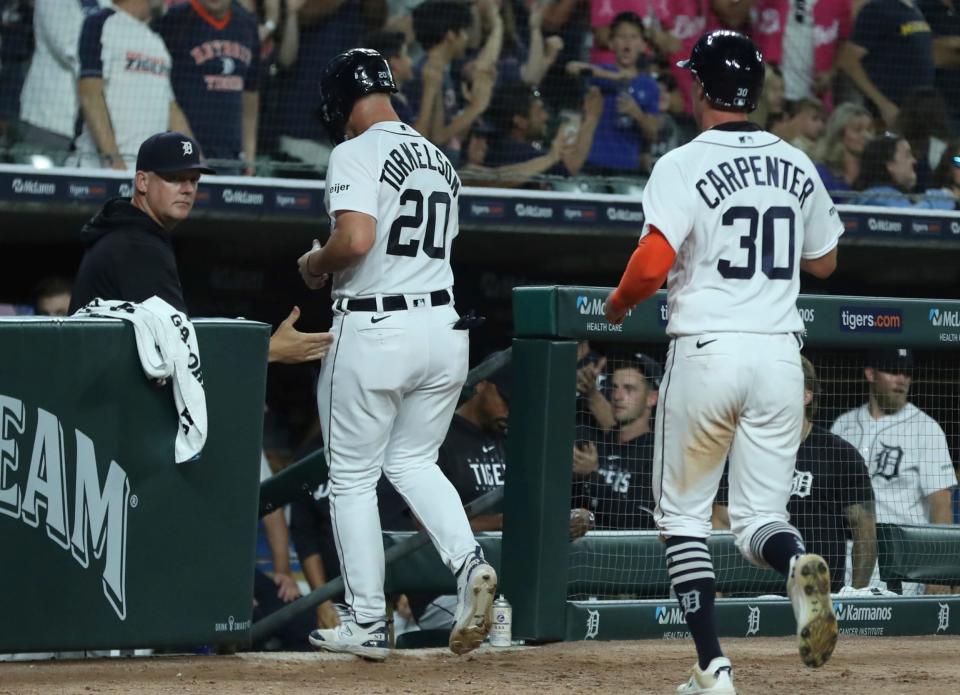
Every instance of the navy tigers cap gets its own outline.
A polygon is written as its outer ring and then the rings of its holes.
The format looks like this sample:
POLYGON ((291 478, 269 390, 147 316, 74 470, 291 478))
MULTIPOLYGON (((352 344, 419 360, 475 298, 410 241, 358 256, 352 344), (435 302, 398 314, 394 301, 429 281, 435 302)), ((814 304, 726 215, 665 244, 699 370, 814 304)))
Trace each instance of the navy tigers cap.
POLYGON ((194 170, 207 174, 216 174, 215 170, 209 167, 203 162, 200 146, 194 138, 176 131, 168 131, 150 136, 140 146, 136 163, 136 170, 141 171, 159 173, 165 173, 194 170))
POLYGON ((902 347, 896 348, 875 349, 868 351, 866 359, 866 366, 872 367, 890 373, 908 373, 914 368, 914 358, 913 351, 909 348, 902 347))

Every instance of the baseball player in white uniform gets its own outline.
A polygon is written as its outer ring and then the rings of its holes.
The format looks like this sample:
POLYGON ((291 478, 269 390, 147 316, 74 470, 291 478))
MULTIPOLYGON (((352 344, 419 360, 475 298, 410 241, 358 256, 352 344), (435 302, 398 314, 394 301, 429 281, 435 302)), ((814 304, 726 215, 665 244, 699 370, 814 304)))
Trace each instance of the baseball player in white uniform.
MULTIPOLYGON (((864 373, 869 389, 869 400, 860 407, 842 414, 833 424, 831 431, 858 449, 868 467, 876 501, 876 520, 880 523, 903 524, 952 523, 951 492, 957 481, 945 434, 935 420, 908 401, 914 364, 912 351, 906 347, 869 351, 864 373)), ((924 585, 917 583, 903 582, 904 595, 924 594, 924 585)), ((876 568, 870 585, 885 588, 876 568)))
POLYGON ((748 122, 763 86, 763 56, 748 37, 726 30, 705 34, 694 47, 690 59, 678 64, 694 73, 694 111, 702 133, 690 143, 668 153, 657 162, 643 194, 644 226, 641 239, 619 284, 606 301, 606 317, 618 324, 632 307, 668 280, 668 334, 671 339, 656 419, 653 481, 656 523, 665 542, 668 572, 697 647, 698 661, 688 682, 677 688, 680 693, 734 693, 731 663, 721 651, 714 623, 715 574, 705 540, 711 531, 711 506, 729 453, 730 521, 740 551, 751 561, 784 574, 798 624, 799 651, 806 665, 821 666, 833 652, 838 630, 830 599, 828 567, 820 555, 806 555, 800 535, 790 523, 787 508, 803 420, 803 380, 799 351, 803 324, 796 308, 801 268, 823 279, 834 271, 842 223, 811 161, 804 153, 748 122))
POLYGON ((451 246, 458 232, 459 177, 446 157, 418 133, 400 121, 389 102, 395 85, 387 62, 375 51, 355 48, 332 59, 322 75, 320 117, 336 146, 329 159, 325 204, 331 219, 331 237, 323 248, 317 243, 298 260, 300 273, 309 287, 318 288, 333 274, 334 342, 322 365, 318 389, 318 403, 331 484, 330 508, 350 616, 338 628, 311 632, 310 642, 318 648, 380 660, 387 657, 384 558, 375 489, 383 472, 425 528, 445 564, 457 575, 459 601, 449 645, 459 655, 476 648, 487 636, 497 579, 475 540, 457 493, 436 464, 439 448, 447 432, 468 368, 468 332, 460 329, 452 294, 451 246))

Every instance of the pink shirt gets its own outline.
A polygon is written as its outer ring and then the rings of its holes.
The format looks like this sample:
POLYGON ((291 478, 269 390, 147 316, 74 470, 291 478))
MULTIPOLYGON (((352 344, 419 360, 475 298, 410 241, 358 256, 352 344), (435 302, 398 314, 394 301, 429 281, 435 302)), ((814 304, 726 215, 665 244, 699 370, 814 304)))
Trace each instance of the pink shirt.
MULTIPOLYGON (((849 38, 852 22, 851 0, 817 0, 813 9, 814 32, 814 68, 816 73, 825 72, 832 67, 839 43, 849 38)), ((787 14, 790 9, 790 0, 759 0, 756 8, 757 18, 755 25, 754 37, 768 62, 776 64, 780 62, 783 51, 783 36, 787 21, 787 14)))
POLYGON ((652 0, 654 12, 660 23, 663 30, 680 40, 681 45, 679 50, 669 57, 672 73, 684 98, 685 109, 688 113, 692 112, 691 88, 693 81, 692 75, 688 70, 676 68, 676 62, 689 58, 693 47, 702 35, 708 31, 722 27, 711 11, 706 0, 652 0))

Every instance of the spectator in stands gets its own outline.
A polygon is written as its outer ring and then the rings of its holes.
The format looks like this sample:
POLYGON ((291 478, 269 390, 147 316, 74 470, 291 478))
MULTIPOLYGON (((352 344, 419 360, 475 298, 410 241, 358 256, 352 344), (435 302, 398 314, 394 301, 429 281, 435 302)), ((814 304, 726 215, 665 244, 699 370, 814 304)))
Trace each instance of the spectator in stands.
POLYGON ((939 196, 952 200, 954 204, 954 209, 957 209, 957 203, 960 199, 960 141, 954 141, 944 152, 939 163, 932 176, 932 187, 926 191, 927 198, 939 196))
MULTIPOLYGON (((590 0, 536 0, 543 7, 542 30, 546 37, 557 36, 562 40, 562 46, 554 64, 539 84, 552 109, 572 109, 576 108, 581 95, 579 80, 566 74, 564 67, 569 61, 582 59, 587 36, 590 30, 590 0)), ((523 2, 514 2, 518 22, 522 23, 528 13, 523 2)), ((527 6, 534 4, 527 2, 527 6)))
POLYGON ((84 123, 82 132, 76 142, 76 164, 87 167, 101 167, 125 170, 134 163, 141 144, 152 134, 169 129, 192 135, 187 120, 176 101, 170 83, 171 59, 162 39, 147 26, 151 13, 150 0, 117 0, 113 5, 86 16, 79 39, 80 72, 77 87, 84 123))
POLYGON ((259 31, 256 17, 232 0, 193 0, 169 9, 158 24, 158 30, 165 42, 173 61, 171 80, 177 101, 182 107, 207 159, 243 161, 242 166, 221 166, 225 173, 254 173, 259 113, 260 55, 259 31))
MULTIPOLYGON (((499 89, 492 110, 492 119, 500 134, 488 151, 487 165, 494 167, 525 162, 540 157, 543 153, 541 142, 546 135, 549 116, 539 92, 522 83, 515 83, 499 89)), ((569 140, 571 147, 563 153, 561 162, 544 172, 553 175, 576 175, 582 168, 590 151, 595 131, 603 110, 603 98, 597 87, 590 87, 584 100, 583 117, 579 127, 575 132, 570 125, 561 125, 569 140)))
POLYGON ((835 59, 838 49, 849 37, 852 23, 851 3, 847 0, 819 0, 813 3, 802 0, 759 0, 753 36, 763 53, 765 61, 778 65, 783 73, 785 97, 787 101, 796 101, 807 98, 817 98, 828 104, 832 104, 831 88, 835 72, 835 59))
POLYGON ((570 148, 564 132, 558 130, 548 151, 538 157, 514 164, 492 167, 485 165, 491 139, 497 131, 482 120, 476 123, 468 135, 465 143, 466 161, 459 169, 458 173, 465 185, 511 188, 527 184, 536 176, 548 173, 556 167, 570 148))
POLYGON ((837 57, 837 63, 876 110, 888 126, 893 126, 908 91, 919 86, 932 86, 934 82, 934 61, 932 33, 929 25, 912 0, 870 0, 857 14, 850 40, 843 45, 837 57))
POLYGON ((461 140, 489 107, 495 81, 495 75, 489 56, 478 60, 480 65, 474 65, 469 89, 465 89, 466 106, 457 113, 457 92, 451 72, 451 62, 465 55, 469 37, 467 31, 473 21, 466 5, 448 0, 431 0, 414 9, 413 24, 417 39, 426 54, 414 64, 414 78, 410 83, 407 94, 411 109, 416 114, 415 129, 432 142, 445 149, 455 163, 459 159, 461 140))
POLYGON ((953 201, 942 197, 924 198, 915 202, 907 196, 914 190, 917 180, 915 169, 916 161, 909 143, 904 138, 890 134, 886 134, 873 140, 866 145, 861 160, 861 171, 854 188, 861 192, 854 200, 855 204, 891 207, 953 209, 953 201))
MULTIPOLYGON (((951 492, 957 481, 944 432, 935 420, 908 401, 914 370, 913 352, 908 348, 893 348, 869 351, 863 372, 868 386, 869 399, 860 407, 842 414, 833 424, 831 431, 856 447, 865 460, 876 498, 876 521, 880 523, 901 524, 952 524, 951 492)), ((922 586, 904 583, 903 594, 923 593, 922 586)), ((942 591, 928 587, 928 593, 942 591)))
MULTIPOLYGON (((689 57, 695 43, 708 28, 708 14, 711 14, 711 22, 716 22, 710 12, 704 9, 702 0, 652 0, 651 4, 655 19, 647 29, 649 40, 666 59, 668 69, 678 85, 678 90, 684 101, 684 111, 692 123, 692 102, 691 98, 693 81, 690 71, 677 67, 676 63, 689 57)), ((699 132, 694 123, 691 139, 699 132)), ((637 11, 643 17, 648 17, 648 12, 637 11)))
POLYGON ((69 315, 72 282, 62 277, 49 277, 42 280, 38 285, 34 295, 34 315, 53 316, 57 317, 69 315))
POLYGON ((650 424, 652 410, 657 400, 662 367, 651 358, 641 353, 611 355, 609 362, 611 366, 610 391, 615 427, 605 433, 595 431, 592 441, 584 442, 575 447, 573 468, 575 504, 584 506, 595 515, 597 529, 655 529, 653 518, 652 465, 654 436, 650 424))
POLYGON ((825 136, 820 140, 813 156, 819 173, 827 190, 832 194, 851 191, 854 183, 860 175, 862 153, 867 143, 874 137, 873 122, 869 112, 864 108, 854 104, 845 103, 838 106, 831 115, 827 123, 825 136))
POLYGON ((278 146, 285 157, 308 166, 317 172, 324 172, 332 148, 324 131, 314 115, 318 104, 318 76, 333 57, 351 48, 357 47, 366 32, 381 29, 387 12, 384 0, 306 0, 298 11, 299 41, 296 61, 288 69, 278 73, 276 102, 278 146))
MULTIPOLYGON (((78 42, 85 17, 100 8, 97 0, 35 0, 33 27, 35 38, 35 49, 20 97, 20 128, 19 139, 23 144, 23 154, 48 156, 55 165, 63 165, 74 139, 78 110, 76 84, 76 77, 79 69, 78 42)), ((107 0, 101 0, 102 5, 108 4, 107 0)))
MULTIPOLYGON (((141 302, 156 295, 179 311, 187 313, 171 238, 171 231, 187 218, 195 201, 200 174, 214 172, 201 162, 199 145, 187 135, 175 132, 166 132, 149 137, 140 148, 137 159, 133 199, 111 198, 80 232, 80 239, 86 248, 74 283, 69 310, 72 314, 96 298, 141 302)), ((333 341, 329 333, 301 333, 294 328, 300 312, 296 306, 270 338, 268 357, 270 362, 297 363, 320 359, 333 341)))
POLYGON ((616 56, 613 64, 587 65, 574 60, 567 64, 570 75, 591 74, 593 78, 591 82, 600 89, 604 100, 604 106, 588 158, 587 172, 599 175, 629 175, 639 173, 642 155, 657 138, 660 126, 659 112, 660 98, 658 83, 640 63, 647 48, 642 19, 633 12, 625 12, 616 16, 610 26, 610 46, 616 56))
MULTIPOLYGON (((852 587, 861 588, 868 586, 877 560, 877 545, 874 494, 864 461, 856 449, 845 440, 815 424, 821 388, 814 366, 806 357, 800 356, 804 377, 804 421, 788 507, 791 521, 800 533, 808 552, 819 554, 826 560, 831 572, 831 591, 836 593, 844 584, 848 537, 852 540, 852 587)), ((728 492, 726 473, 714 509, 714 528, 730 528, 726 499, 728 492)))
POLYGON ((905 99, 898 118, 897 130, 900 135, 910 143, 913 152, 917 158, 916 172, 917 176, 916 191, 921 192, 931 187, 932 173, 939 163, 950 139, 949 117, 944 99, 935 87, 921 87, 910 92, 905 99))
POLYGON ((757 108, 749 116, 750 121, 769 131, 784 117, 785 104, 784 93, 784 83, 782 74, 777 66, 767 63, 765 67, 765 80, 757 108))
POLYGON ((507 0, 502 6, 507 29, 504 50, 498 65, 498 79, 505 82, 520 80, 532 86, 540 84, 563 50, 564 44, 562 37, 557 34, 545 38, 542 27, 545 4, 539 1, 530 8, 528 20, 529 37, 525 47, 517 35, 517 29, 509 30, 510 26, 516 27, 515 3, 507 0), (519 70, 515 71, 510 69, 512 63, 519 63, 519 70))
POLYGON ((416 117, 404 92, 404 87, 413 77, 412 61, 409 56, 406 36, 400 31, 380 31, 368 35, 363 42, 363 46, 377 51, 387 60, 399 91, 391 96, 391 104, 401 121, 410 125, 414 125, 416 117))
POLYGON ((917 6, 930 25, 933 36, 933 53, 935 68, 935 85, 945 99, 952 123, 951 132, 960 134, 960 14, 954 0, 918 0, 917 6))
POLYGON ((772 132, 782 139, 805 152, 808 156, 812 156, 813 151, 825 129, 823 104, 815 98, 805 98, 798 101, 785 103, 784 118, 772 128, 772 132))
POLYGON ((33 10, 33 0, 3 0, 0 4, 0 142, 10 139, 21 107, 20 100, 22 89, 33 49, 33 36, 31 15, 33 10))

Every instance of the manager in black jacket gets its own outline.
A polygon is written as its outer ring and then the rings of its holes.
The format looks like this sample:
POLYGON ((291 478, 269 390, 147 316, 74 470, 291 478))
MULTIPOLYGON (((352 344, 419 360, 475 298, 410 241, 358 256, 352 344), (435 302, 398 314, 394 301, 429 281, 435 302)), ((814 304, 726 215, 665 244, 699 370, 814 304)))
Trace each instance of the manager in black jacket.
MULTIPOLYGON (((178 132, 165 132, 151 136, 141 146, 138 152, 133 199, 113 198, 82 228, 80 237, 86 248, 74 284, 69 312, 73 314, 95 298, 142 302, 156 295, 181 312, 187 312, 171 239, 171 231, 189 216, 195 201, 201 175, 216 173, 202 161, 200 147, 192 137, 178 132)), ((326 353, 331 341, 330 333, 300 333, 293 326, 301 312, 295 306, 291 313, 281 324, 270 340, 269 362, 297 363, 319 359, 326 353)))

